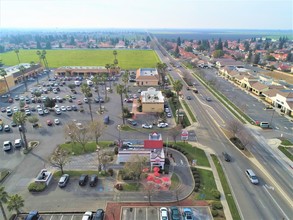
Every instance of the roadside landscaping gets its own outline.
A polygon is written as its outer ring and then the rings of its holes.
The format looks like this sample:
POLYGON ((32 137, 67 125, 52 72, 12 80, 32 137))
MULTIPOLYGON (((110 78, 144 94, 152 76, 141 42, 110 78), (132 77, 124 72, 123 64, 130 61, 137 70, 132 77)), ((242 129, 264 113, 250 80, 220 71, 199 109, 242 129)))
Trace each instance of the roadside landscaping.
POLYGON ((291 147, 280 146, 282 145, 278 146, 278 149, 284 154, 292 161, 293 161, 293 155, 292 155, 290 151, 289 153, 289 148, 291 147))
POLYGON ((189 106, 184 99, 183 101, 182 99, 182 102, 189 115, 191 118, 192 122, 196 122, 196 119, 189 106))
POLYGON ((69 142, 71 143, 66 143, 59 145, 60 149, 62 149, 68 152, 69 154, 74 155, 81 155, 83 154, 95 152, 97 149, 97 144, 101 149, 109 147, 109 146, 114 143, 110 141, 101 141, 96 144, 96 142, 90 142, 85 145, 85 150, 82 149, 84 148, 80 145, 82 144, 77 143, 69 142))
POLYGON ((223 170, 219 161, 216 155, 211 155, 215 165, 217 169, 218 174, 223 188, 225 195, 230 211, 233 218, 233 220, 241 220, 237 207, 232 194, 230 188, 223 170))
MULTIPOLYGON (((110 176, 109 175, 107 171, 99 171, 101 172, 94 170, 64 170, 64 173, 69 174, 70 177, 79 177, 83 174, 91 175, 95 174, 99 176, 100 177, 110 176)), ((56 171, 55 173, 54 171, 53 177, 56 178, 60 178, 62 175, 61 171, 56 171)))

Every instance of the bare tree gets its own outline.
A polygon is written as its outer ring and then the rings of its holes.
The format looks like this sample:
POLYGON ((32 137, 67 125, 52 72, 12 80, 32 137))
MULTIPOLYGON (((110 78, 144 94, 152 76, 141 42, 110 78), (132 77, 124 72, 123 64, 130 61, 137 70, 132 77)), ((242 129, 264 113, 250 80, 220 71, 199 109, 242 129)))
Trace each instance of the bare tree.
POLYGON ((155 183, 153 182, 147 182, 147 186, 146 184, 145 189, 146 190, 149 203, 149 205, 153 205, 151 203, 151 199, 153 194, 155 191, 155 183))
POLYGON ((140 156, 136 154, 135 154, 130 158, 129 162, 126 162, 124 166, 124 170, 138 183, 140 179, 142 172, 143 169, 146 165, 146 157, 140 156))
POLYGON ((181 129, 182 129, 181 125, 178 125, 173 128, 169 130, 169 134, 175 143, 176 143, 177 136, 178 137, 181 133, 181 129))
POLYGON ((250 144, 251 146, 252 141, 252 137, 247 130, 244 129, 242 130, 237 134, 239 135, 237 135, 241 142, 243 147, 245 148, 249 146, 250 144))
POLYGON ((68 152, 62 149, 59 149, 55 151, 51 157, 50 160, 51 165, 60 169, 62 174, 64 174, 64 173, 63 169, 66 164, 70 161, 69 154, 68 152))
POLYGON ((243 130, 244 127, 243 124, 241 124, 238 120, 234 119, 230 120, 227 124, 227 127, 226 128, 231 132, 233 136, 232 138, 235 138, 238 133, 242 130, 243 130))
POLYGON ((105 128, 105 127, 104 123, 100 120, 95 120, 89 124, 89 128, 92 133, 92 134, 95 138, 96 144, 98 144, 98 140, 101 136, 103 131, 105 128))
POLYGON ((65 127, 65 137, 69 137, 74 144, 76 143, 80 144, 83 149, 84 153, 86 151, 85 147, 86 145, 93 137, 90 126, 88 124, 76 123, 73 122, 68 124, 65 127))

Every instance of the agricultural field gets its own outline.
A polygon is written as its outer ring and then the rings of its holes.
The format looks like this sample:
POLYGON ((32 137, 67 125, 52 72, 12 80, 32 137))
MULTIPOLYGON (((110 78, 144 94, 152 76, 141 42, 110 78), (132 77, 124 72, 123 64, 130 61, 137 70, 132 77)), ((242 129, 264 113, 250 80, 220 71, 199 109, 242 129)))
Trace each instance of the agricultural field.
MULTIPOLYGON (((57 68, 61 66, 105 66, 106 63, 112 64, 114 60, 113 50, 104 50, 101 49, 97 50, 46 50, 46 57, 50 68, 57 68)), ((117 56, 118 64, 122 69, 152 68, 156 67, 156 63, 160 61, 156 53, 152 50, 116 50, 118 54, 117 56)), ((37 50, 20 50, 19 53, 20 61, 23 63, 30 63, 32 60, 36 63, 40 61, 36 53, 37 50)), ((14 51, 11 51, 6 53, 0 54, 0 59, 4 64, 8 66, 12 66, 18 64, 17 56, 14 51)))

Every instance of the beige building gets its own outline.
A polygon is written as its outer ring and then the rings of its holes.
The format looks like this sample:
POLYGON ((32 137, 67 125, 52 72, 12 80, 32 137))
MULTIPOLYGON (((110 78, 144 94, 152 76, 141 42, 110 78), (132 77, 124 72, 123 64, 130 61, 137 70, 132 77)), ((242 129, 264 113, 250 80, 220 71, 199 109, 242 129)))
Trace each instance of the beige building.
POLYGON ((108 73, 108 71, 105 67, 101 66, 64 66, 60 67, 55 70, 55 74, 63 76, 70 76, 85 75, 89 75, 87 76, 98 74, 108 73))
POLYGON ((136 75, 136 82, 138 86, 155 86, 159 85, 159 75, 157 69, 153 68, 141 68, 137 70, 136 75))
MULTIPOLYGON (((8 84, 9 88, 13 87, 22 82, 26 79, 37 76, 37 74, 43 71, 44 69, 42 66, 38 64, 32 65, 28 63, 22 63, 18 65, 5 68, 3 69, 5 70, 7 74, 5 77, 8 84), (23 66, 24 68, 24 72, 21 72, 20 70, 20 66, 23 66)), ((2 94, 8 91, 7 88, 4 77, 0 76, 0 94, 2 94)))
POLYGON ((162 112, 164 111, 164 96, 163 96, 161 91, 156 91, 156 89, 152 87, 151 87, 146 91, 142 91, 141 94, 142 112, 147 112, 151 113, 162 112))

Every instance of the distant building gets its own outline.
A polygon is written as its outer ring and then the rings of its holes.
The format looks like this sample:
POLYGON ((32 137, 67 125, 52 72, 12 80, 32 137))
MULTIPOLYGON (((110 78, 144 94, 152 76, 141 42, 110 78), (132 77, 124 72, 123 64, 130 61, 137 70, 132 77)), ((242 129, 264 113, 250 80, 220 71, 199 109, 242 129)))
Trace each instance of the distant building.
POLYGON ((136 82, 138 86, 154 86, 159 85, 159 75, 157 69, 153 68, 141 68, 137 70, 136 75, 136 82))

